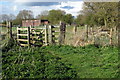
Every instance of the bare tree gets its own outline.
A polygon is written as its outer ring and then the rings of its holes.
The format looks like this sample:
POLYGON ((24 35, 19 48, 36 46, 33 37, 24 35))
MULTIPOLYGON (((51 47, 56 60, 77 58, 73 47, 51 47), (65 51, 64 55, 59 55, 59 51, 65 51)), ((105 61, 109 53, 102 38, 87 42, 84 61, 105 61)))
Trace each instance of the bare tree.
POLYGON ((0 22, 9 21, 10 20, 9 15, 5 14, 1 14, 3 15, 0 15, 0 22))
POLYGON ((17 19, 33 19, 34 18, 33 13, 32 11, 28 10, 23 10, 19 12, 17 16, 17 19))
POLYGON ((9 19, 12 20, 16 19, 16 16, 12 14, 9 14, 9 19))
POLYGON ((11 21, 15 19, 17 17, 15 15, 11 14, 7 15, 9 14, 1 14, 0 17, 0 22, 9 21, 11 21))
POLYGON ((47 19, 48 14, 49 12, 45 10, 46 11, 41 12, 41 14, 37 15, 36 18, 39 19, 47 19))

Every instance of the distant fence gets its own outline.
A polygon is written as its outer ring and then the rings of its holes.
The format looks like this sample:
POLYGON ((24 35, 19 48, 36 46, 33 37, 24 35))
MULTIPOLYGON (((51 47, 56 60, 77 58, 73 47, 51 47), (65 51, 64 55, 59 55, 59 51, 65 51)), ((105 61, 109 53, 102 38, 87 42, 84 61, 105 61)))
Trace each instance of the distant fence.
POLYGON ((17 41, 20 46, 41 46, 55 44, 62 44, 61 40, 62 41, 64 41, 65 38, 61 38, 60 35, 62 35, 61 32, 63 30, 60 30, 60 26, 57 27, 49 25, 46 25, 42 28, 38 27, 40 28, 34 28, 30 26, 31 27, 23 27, 25 28, 21 27, 17 27, 17 41))
POLYGON ((95 29, 91 27, 85 26, 86 28, 85 27, 86 31, 86 37, 88 40, 90 35, 91 37, 92 35, 94 44, 105 45, 114 45, 115 42, 117 42, 117 28, 116 27, 112 28, 96 27, 95 29))

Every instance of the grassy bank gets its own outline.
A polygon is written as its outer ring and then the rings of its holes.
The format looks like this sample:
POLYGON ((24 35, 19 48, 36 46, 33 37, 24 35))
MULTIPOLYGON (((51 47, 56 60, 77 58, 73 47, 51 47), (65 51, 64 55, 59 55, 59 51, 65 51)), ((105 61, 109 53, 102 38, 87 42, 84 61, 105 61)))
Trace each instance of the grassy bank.
POLYGON ((14 47, 7 52, 4 52, 2 56, 3 62, 3 77, 5 78, 9 77, 16 78, 117 78, 118 76, 118 48, 116 47, 96 47, 92 45, 88 45, 90 46, 82 47, 64 46, 49 46, 38 48, 33 47, 29 49, 28 48, 14 47))

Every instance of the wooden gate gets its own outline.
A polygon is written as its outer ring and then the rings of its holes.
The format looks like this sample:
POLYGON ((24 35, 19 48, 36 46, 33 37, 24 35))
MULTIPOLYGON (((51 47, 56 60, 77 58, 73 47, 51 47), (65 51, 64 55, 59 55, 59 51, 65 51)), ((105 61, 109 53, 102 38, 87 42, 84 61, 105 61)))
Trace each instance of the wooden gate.
POLYGON ((55 27, 50 25, 49 26, 45 25, 44 28, 39 28, 25 27, 27 28, 23 27, 25 28, 21 27, 17 27, 17 41, 20 46, 42 46, 52 44, 58 43, 59 35, 60 35, 59 32, 60 32, 59 27, 55 27))

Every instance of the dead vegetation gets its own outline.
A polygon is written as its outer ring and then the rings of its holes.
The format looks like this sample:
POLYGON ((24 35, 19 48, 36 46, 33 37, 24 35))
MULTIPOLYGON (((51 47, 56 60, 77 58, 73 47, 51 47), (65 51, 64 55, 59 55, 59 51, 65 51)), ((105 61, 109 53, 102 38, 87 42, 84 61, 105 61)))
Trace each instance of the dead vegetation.
POLYGON ((112 28, 108 29, 110 28, 98 27, 88 27, 88 30, 85 29, 85 27, 78 27, 75 33, 75 28, 73 27, 70 28, 67 28, 66 40, 66 44, 68 45, 79 46, 85 46, 89 44, 94 44, 106 46, 107 45, 117 45, 118 39, 117 32, 116 28, 112 28))

